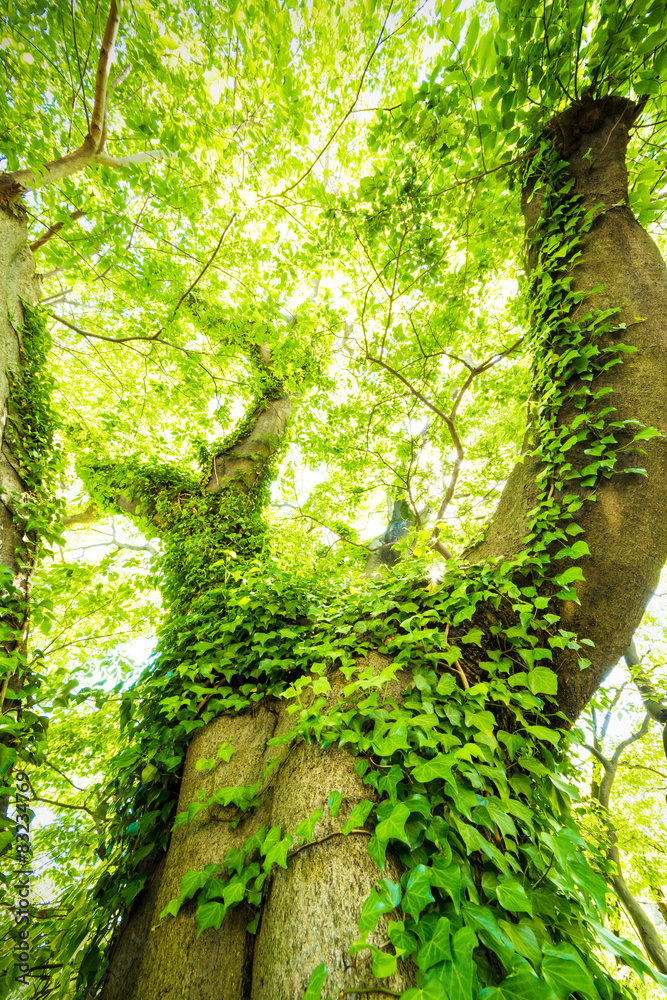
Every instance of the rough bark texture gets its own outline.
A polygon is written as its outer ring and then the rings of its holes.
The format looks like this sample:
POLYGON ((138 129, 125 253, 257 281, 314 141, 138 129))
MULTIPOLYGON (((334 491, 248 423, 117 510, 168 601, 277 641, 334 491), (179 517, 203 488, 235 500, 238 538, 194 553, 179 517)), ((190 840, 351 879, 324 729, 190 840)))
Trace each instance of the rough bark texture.
MULTIPOLYGON (((26 220, 22 209, 0 209, 0 507, 0 564, 10 569, 15 587, 23 594, 23 609, 11 603, 5 623, 12 637, 3 642, 3 652, 9 656, 25 650, 27 617, 26 606, 32 562, 20 557, 25 554, 23 532, 17 525, 14 514, 15 498, 25 492, 26 486, 21 475, 21 447, 22 431, 20 414, 12 403, 12 375, 18 372, 22 355, 21 329, 24 319, 23 302, 36 303, 40 295, 40 283, 35 274, 34 259, 28 245, 26 220)), ((11 698, 12 691, 19 690, 23 682, 19 675, 0 677, 0 711, 17 707, 17 701, 11 698)))
MULTIPOLYGON (((166 859, 153 874, 120 939, 101 998, 109 1000, 301 1000, 313 968, 325 961, 329 974, 325 988, 333 996, 343 987, 359 990, 372 981, 368 951, 356 957, 355 966, 347 951, 358 935, 358 922, 362 905, 381 873, 368 854, 366 833, 338 834, 357 802, 375 796, 354 771, 354 759, 349 753, 295 740, 286 747, 271 746, 268 741, 291 732, 295 723, 282 704, 267 701, 251 713, 218 719, 196 733, 187 755, 178 807, 181 812, 203 792, 207 797, 220 788, 257 783, 272 759, 283 758, 265 780, 259 808, 242 815, 235 807, 213 806, 199 812, 193 821, 176 828, 166 859), (208 929, 198 938, 194 904, 184 905, 176 918, 159 921, 159 913, 179 892, 184 872, 222 861, 230 847, 238 847, 261 826, 279 824, 284 835, 319 808, 325 813, 315 826, 311 846, 292 851, 285 870, 275 868, 256 936, 245 931, 253 915, 245 905, 229 911, 219 931, 208 929), (200 757, 214 758, 222 741, 230 741, 236 750, 230 761, 208 771, 196 771, 195 764, 200 757), (332 790, 344 793, 341 808, 335 820, 330 817, 326 799, 332 790), (230 823, 243 815, 236 830, 230 823)), ((382 983, 398 993, 413 984, 411 968, 382 983)), ((339 673, 330 678, 333 699, 347 681, 339 673)), ((386 920, 370 938, 375 945, 383 942, 386 920)), ((386 875, 396 878, 400 873, 388 858, 386 875)), ((378 668, 386 662, 377 656, 378 668)))
POLYGON ((249 428, 232 447, 217 455, 213 459, 211 476, 206 487, 207 491, 215 494, 230 488, 247 493, 257 482, 283 442, 296 397, 288 394, 282 394, 275 399, 263 400, 256 411, 249 418, 249 428))
POLYGON ((0 461, 0 488, 2 492, 2 503, 0 507, 0 562, 10 567, 17 579, 19 572, 16 555, 19 538, 13 524, 11 512, 11 495, 24 492, 25 486, 17 470, 19 463, 7 439, 7 420, 17 421, 16 414, 10 412, 10 374, 19 370, 21 351, 21 327, 24 318, 22 300, 36 304, 40 293, 38 280, 35 276, 34 259, 28 245, 26 222, 22 211, 4 211, 0 209, 0 399, 2 446, 0 461))
MULTIPOLYGON (((615 420, 636 419, 667 434, 667 270, 655 242, 636 220, 627 205, 626 146, 636 106, 622 99, 610 98, 602 101, 583 103, 567 110, 553 124, 553 135, 575 179, 575 193, 581 197, 585 209, 599 206, 592 229, 582 237, 582 257, 573 272, 574 290, 589 292, 602 284, 603 289, 588 296, 580 310, 622 308, 616 322, 628 328, 605 334, 601 346, 622 342, 639 348, 602 377, 613 390, 599 406, 616 406, 615 420)), ((627 648, 657 582, 667 555, 667 439, 655 439, 645 444, 646 455, 630 450, 619 455, 619 468, 644 467, 649 476, 620 474, 598 484, 597 502, 585 504, 579 519, 592 555, 580 561, 586 580, 576 584, 580 604, 565 601, 560 608, 563 626, 596 642, 590 653, 591 667, 581 672, 574 656, 557 664, 560 676, 559 693, 560 708, 575 719, 603 678, 627 648)), ((470 554, 475 561, 519 552, 523 547, 528 513, 536 506, 538 459, 528 458, 513 470, 484 541, 470 554)), ((526 191, 523 206, 528 233, 533 232, 540 210, 539 192, 526 191)), ((564 406, 558 418, 568 424, 578 410, 564 406)), ((589 459, 574 448, 570 460, 583 466, 589 459)))

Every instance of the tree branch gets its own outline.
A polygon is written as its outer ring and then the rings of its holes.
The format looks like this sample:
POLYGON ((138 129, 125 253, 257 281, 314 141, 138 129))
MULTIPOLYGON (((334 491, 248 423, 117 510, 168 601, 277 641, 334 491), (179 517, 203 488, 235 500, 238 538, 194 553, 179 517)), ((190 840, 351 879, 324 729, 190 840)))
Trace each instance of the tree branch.
POLYGON ((120 14, 116 0, 111 0, 110 8, 99 56, 96 79, 93 111, 91 118, 89 133, 94 141, 96 153, 102 152, 104 145, 103 137, 106 131, 107 97, 107 89, 108 81, 120 19, 120 14))
POLYGON ((640 728, 617 746, 611 758, 605 756, 593 746, 586 745, 589 750, 604 767, 604 775, 596 798, 603 810, 609 845, 606 857, 615 864, 616 871, 611 876, 612 885, 625 909, 635 926, 648 957, 662 974, 667 974, 667 953, 655 927, 641 905, 630 891, 623 874, 616 830, 611 819, 609 804, 612 785, 616 775, 619 761, 622 754, 627 747, 644 736, 648 730, 651 719, 647 712, 640 728))
POLYGON ((68 526, 76 524, 89 524, 99 519, 101 514, 96 505, 92 502, 83 512, 67 516, 62 519, 63 526, 68 526))
POLYGON ((236 217, 236 212, 230 218, 227 224, 224 228, 219 240, 213 251, 197 276, 182 295, 173 310, 171 317, 173 319, 186 297, 191 293, 213 262, 222 245, 225 237, 236 217))
MULTIPOLYGON (((59 233, 65 224, 64 220, 56 223, 48 229, 46 233, 40 237, 30 245, 30 250, 34 253, 48 242, 54 236, 59 233)), ((81 210, 76 210, 69 214, 69 221, 77 221, 81 218, 85 217, 85 212, 81 210)))
POLYGON ((55 183, 90 165, 104 147, 108 79, 120 18, 120 14, 116 0, 111 0, 107 21, 100 50, 96 79, 94 104, 88 132, 81 146, 73 152, 41 166, 35 170, 23 169, 0 175, 0 199, 11 203, 19 200, 26 191, 37 189, 42 186, 55 183))

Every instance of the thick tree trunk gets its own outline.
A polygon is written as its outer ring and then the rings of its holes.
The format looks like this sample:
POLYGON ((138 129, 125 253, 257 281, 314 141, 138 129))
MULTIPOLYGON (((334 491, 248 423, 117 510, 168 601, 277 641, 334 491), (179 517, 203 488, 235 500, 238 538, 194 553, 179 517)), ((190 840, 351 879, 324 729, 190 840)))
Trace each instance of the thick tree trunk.
MULTIPOLYGON (((368 951, 350 959, 348 948, 357 937, 361 908, 380 874, 367 849, 370 832, 339 833, 356 804, 376 795, 354 771, 355 758, 345 750, 326 749, 297 740, 283 748, 268 743, 291 732, 295 724, 282 703, 267 701, 254 711, 233 717, 221 717, 197 732, 188 750, 177 811, 185 811, 201 791, 208 797, 221 788, 262 783, 259 808, 247 812, 234 830, 231 823, 240 816, 236 807, 212 806, 198 813, 193 821, 176 827, 167 857, 150 878, 149 884, 119 941, 101 999, 110 1000, 301 1000, 313 970, 323 961, 328 968, 327 991, 331 996, 346 988, 363 997, 363 986, 373 984, 368 951), (258 828, 279 825, 283 833, 292 831, 319 808, 324 812, 314 829, 310 846, 293 849, 285 870, 274 870, 270 891, 255 936, 245 929, 254 914, 245 904, 229 912, 219 931, 208 929, 198 938, 194 903, 184 905, 176 917, 158 918, 169 901, 178 896, 183 874, 222 861, 230 847, 239 848, 258 828), (236 750, 230 761, 210 771, 196 771, 197 759, 215 757, 221 742, 230 741, 236 750), (343 792, 342 805, 334 820, 326 804, 330 792, 343 792), (262 777, 270 761, 283 758, 267 778, 262 777)), ((383 981, 383 987, 400 993, 414 983, 410 966, 402 974, 383 981)), ((330 701, 338 697, 347 681, 341 674, 331 679, 330 701)), ((379 946, 383 940, 384 920, 369 940, 379 946)), ((386 875, 396 878, 397 868, 388 860, 386 875)), ((377 657, 370 660, 380 668, 384 661, 377 657)))
POLYGON ((0 711, 17 706, 10 694, 20 688, 22 681, 17 666, 17 658, 24 651, 29 581, 32 565, 31 553, 36 539, 25 537, 16 509, 16 501, 26 490, 22 419, 15 395, 16 380, 23 360, 23 350, 21 329, 24 321, 24 303, 35 304, 40 296, 39 280, 35 276, 34 258, 29 248, 25 215, 21 208, 0 209, 0 410, 2 417, 0 428, 0 564, 7 576, 1 581, 3 591, 14 588, 8 596, 9 612, 3 623, 2 645, 3 661, 0 694, 0 711))
MULTIPOLYGON (((559 609, 564 627, 595 642, 589 669, 579 670, 576 654, 559 663, 559 708, 575 719, 609 669, 616 663, 631 641, 667 557, 667 270, 655 242, 638 223, 629 208, 625 153, 636 106, 624 99, 610 98, 599 102, 581 103, 562 114, 553 124, 555 140, 575 180, 573 195, 581 198, 584 209, 596 209, 597 216, 589 232, 582 235, 582 256, 573 271, 573 289, 590 293, 579 307, 579 313, 621 307, 612 331, 601 337, 600 348, 622 343, 638 348, 599 380, 613 389, 597 407, 615 406, 614 420, 636 420, 659 429, 665 437, 644 443, 646 455, 630 450, 619 455, 617 468, 644 467, 649 475, 619 474, 598 483, 595 503, 585 503, 578 517, 591 553, 580 561, 586 580, 575 584, 580 603, 563 602, 559 609)), ((536 506, 538 489, 535 480, 540 467, 538 458, 528 457, 511 474, 483 543, 470 554, 475 561, 519 552, 523 548, 529 512, 536 506)), ((541 207, 540 192, 530 189, 523 195, 527 230, 533 241, 541 207)), ((576 445, 569 454, 572 464, 580 469, 591 460, 576 445)), ((559 423, 568 425, 580 411, 568 404, 559 413, 559 423)), ((535 262, 529 248, 529 264, 535 262)))

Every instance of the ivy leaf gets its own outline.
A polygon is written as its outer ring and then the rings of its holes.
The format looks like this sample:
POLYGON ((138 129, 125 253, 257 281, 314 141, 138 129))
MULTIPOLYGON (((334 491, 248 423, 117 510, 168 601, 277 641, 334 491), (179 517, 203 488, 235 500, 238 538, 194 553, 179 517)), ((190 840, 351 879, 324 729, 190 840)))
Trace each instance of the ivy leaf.
POLYGON ((473 966, 472 953, 477 944, 476 934, 469 927, 463 927, 454 934, 451 943, 454 960, 445 962, 441 975, 441 980, 447 1000, 472 1000, 473 966))
POLYGON ((490 907, 467 902, 462 905, 462 911, 465 924, 477 933, 482 943, 496 953, 505 967, 510 968, 514 951, 513 946, 501 930, 490 907))
POLYGON ((410 871, 407 881, 406 888, 401 904, 403 911, 409 914, 417 921, 421 912, 428 904, 435 901, 430 889, 430 871, 423 865, 418 865, 410 871))
POLYGON ((304 838, 307 842, 312 839, 314 828, 323 815, 323 809, 318 809, 309 817, 301 822, 297 827, 295 831, 295 838, 304 838))
POLYGON ((363 827, 374 806, 372 802, 368 800, 362 800, 353 809, 348 820, 342 828, 342 834, 347 835, 354 829, 363 827))
MULTIPOLYGON (((538 968, 542 960, 542 954, 535 933, 528 923, 522 921, 517 924, 499 918, 498 925, 502 931, 511 942, 516 951, 530 962, 534 966, 538 968)), ((507 981, 503 980, 503 989, 507 981)))
POLYGON ((496 727, 496 720, 492 713, 487 711, 479 711, 466 716, 466 724, 475 728, 488 735, 493 734, 496 727))
POLYGON ((419 968, 426 970, 441 961, 451 959, 450 940, 450 920, 444 917, 439 917, 435 929, 431 932, 428 939, 419 951, 416 961, 419 968))
POLYGON ((558 954, 550 949, 542 961, 542 975, 546 981, 560 1000, 566 1000, 574 992, 581 993, 593 1000, 599 1000, 599 995, 591 976, 581 961, 562 953, 558 954))
POLYGON ((359 919, 359 930, 363 936, 375 930, 381 916, 395 909, 400 901, 400 890, 398 890, 398 902, 395 894, 388 892, 386 886, 380 886, 372 890, 368 898, 363 903, 361 915, 359 919))
POLYGON ((461 870, 459 865, 456 862, 448 865, 441 859, 437 858, 431 862, 430 877, 430 886, 442 889, 451 897, 456 913, 458 914, 460 906, 461 870))
POLYGON ((289 848, 294 844, 294 839, 289 833, 285 837, 270 847, 266 854, 263 864, 264 869, 268 871, 274 863, 285 869, 287 868, 287 855, 289 848))
POLYGON ((333 819, 337 816, 343 797, 343 793, 340 791, 331 791, 328 796, 328 804, 331 815, 333 819))
POLYGON ((528 672, 528 684, 529 688, 533 694, 538 694, 542 693, 550 695, 557 695, 558 678, 555 672, 548 668, 543 666, 537 666, 528 672))
POLYGON ((501 881, 496 890, 496 897, 503 908, 511 912, 525 912, 532 915, 532 905, 523 886, 518 880, 511 877, 501 876, 501 881))
POLYGON ((481 642, 484 633, 478 628, 472 628, 464 636, 460 637, 457 641, 468 644, 474 644, 481 647, 482 643, 481 642))
POLYGON ((373 945, 372 950, 373 957, 372 960, 372 971, 374 976, 379 979, 388 977, 396 974, 397 968, 397 955, 385 952, 373 945))
POLYGON ((458 762, 453 754, 439 754, 431 760, 418 765, 412 770, 412 777, 414 781, 423 783, 440 778, 447 780, 451 778, 452 767, 458 762))
POLYGON ((217 930, 219 929, 226 913, 227 907, 222 903, 212 901, 203 903, 198 906, 196 916, 199 929, 198 936, 202 934, 204 930, 212 927, 217 930))
POLYGON ((564 587, 568 584, 576 580, 585 580, 585 579, 582 569, 578 566, 572 566, 567 569, 561 574, 555 577, 554 578, 554 582, 557 586, 564 587))
POLYGON ((414 935, 406 929, 403 921, 396 921, 394 920, 389 922, 387 930, 389 939, 393 945, 397 955, 411 954, 417 948, 417 940, 414 935))
POLYGON ((375 833, 380 844, 387 844, 390 839, 398 840, 405 843, 409 843, 404 827, 407 820, 410 814, 409 808, 403 803, 399 802, 393 808, 390 814, 382 821, 376 827, 375 833))
POLYGON ((547 984, 529 969, 524 967, 518 972, 502 980, 501 987, 483 989, 480 994, 480 1000, 547 1000, 554 995, 547 984))
POLYGON ((182 900, 190 899, 194 894, 206 885, 209 879, 220 870, 220 866, 213 863, 208 865, 201 871, 192 870, 185 873, 181 881, 181 890, 180 895, 182 900))

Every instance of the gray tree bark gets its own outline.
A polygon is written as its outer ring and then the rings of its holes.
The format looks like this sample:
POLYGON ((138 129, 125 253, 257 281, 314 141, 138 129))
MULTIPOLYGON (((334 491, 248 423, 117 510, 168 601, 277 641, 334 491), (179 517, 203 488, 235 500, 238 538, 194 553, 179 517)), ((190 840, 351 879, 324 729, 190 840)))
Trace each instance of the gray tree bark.
MULTIPOLYGON (((0 430, 0 565, 5 567, 16 592, 7 604, 10 610, 6 624, 11 635, 1 643, 6 663, 12 663, 16 655, 25 651, 30 576, 35 539, 25 535, 15 502, 27 489, 23 471, 22 441, 23 433, 21 415, 12 391, 23 360, 22 326, 24 321, 24 303, 35 304, 40 297, 40 283, 35 274, 34 258, 28 247, 26 216, 21 208, 0 209, 0 411, 1 415, 0 430)), ((22 686, 22 678, 10 668, 0 680, 0 712, 16 707, 16 700, 10 696, 22 686)))

